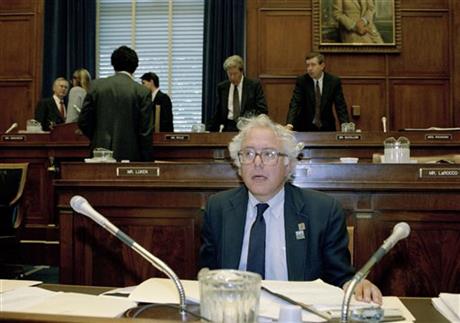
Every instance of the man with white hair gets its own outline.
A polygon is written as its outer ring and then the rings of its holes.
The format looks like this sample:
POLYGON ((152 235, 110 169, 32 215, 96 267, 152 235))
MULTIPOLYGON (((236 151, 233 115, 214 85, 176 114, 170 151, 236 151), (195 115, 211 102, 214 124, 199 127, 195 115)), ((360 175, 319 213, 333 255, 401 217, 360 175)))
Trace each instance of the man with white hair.
MULTIPOLYGON (((328 283, 345 288, 355 273, 351 266, 345 218, 342 208, 336 200, 323 193, 294 186, 288 181, 295 168, 299 148, 292 132, 284 127, 271 121, 265 114, 242 121, 246 124, 239 124, 241 131, 233 139, 229 146, 230 154, 244 183, 241 187, 218 193, 210 197, 206 207, 202 232, 203 243, 200 252, 200 267, 207 267, 211 269, 238 269, 259 273, 263 279, 299 281, 310 281, 320 278, 328 283)), ((381 294, 378 288, 369 281, 364 279, 355 290, 357 300, 381 302, 381 294)))
POLYGON ((244 66, 242 58, 236 54, 227 58, 223 65, 224 69, 227 73, 228 79, 218 84, 217 91, 217 101, 215 114, 207 123, 207 130, 212 131, 238 131, 236 125, 240 117, 248 117, 268 113, 266 102, 261 84, 259 80, 252 80, 244 76, 244 66))
POLYGON ((53 83, 53 97, 44 98, 38 102, 35 112, 35 120, 39 121, 42 126, 42 130, 47 131, 52 130, 55 125, 58 124, 64 123, 66 119, 66 112, 67 110, 65 106, 64 99, 68 92, 69 87, 69 83, 66 79, 62 77, 58 77, 53 83))

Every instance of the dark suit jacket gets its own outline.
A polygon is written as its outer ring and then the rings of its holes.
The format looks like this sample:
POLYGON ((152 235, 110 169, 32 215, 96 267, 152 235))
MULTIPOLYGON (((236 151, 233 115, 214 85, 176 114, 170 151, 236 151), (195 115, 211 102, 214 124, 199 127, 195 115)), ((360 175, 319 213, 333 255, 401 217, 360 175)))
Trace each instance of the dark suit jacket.
POLYGON ((151 92, 143 86, 137 83, 127 75, 123 73, 117 73, 113 76, 101 79, 93 82, 90 90, 85 98, 78 122, 79 127, 82 131, 91 141, 91 149, 102 147, 113 151, 113 157, 117 160, 146 161, 151 159, 153 124, 153 118, 151 92))
MULTIPOLYGON (((320 278, 329 283, 340 287, 353 277, 354 271, 350 264, 350 254, 348 250, 348 238, 343 210, 337 201, 325 194, 311 190, 304 190, 290 184, 285 184, 285 202, 284 207, 286 250, 288 274, 289 281, 308 281, 320 278), (306 227, 305 234, 306 239, 296 240, 296 233, 299 223, 304 223, 306 227)), ((238 269, 243 241, 248 199, 248 190, 243 186, 238 188, 218 193, 210 197, 206 209, 202 231, 202 238, 203 242, 200 252, 200 267, 208 267, 212 269, 238 269)))
POLYGON ((154 101, 152 102, 153 106, 154 119, 155 121, 155 110, 157 105, 160 105, 161 108, 160 113, 160 132, 173 132, 174 130, 173 125, 173 121, 172 104, 169 96, 165 93, 159 90, 156 95, 154 101))
POLYGON ((324 73, 323 85, 320 105, 322 126, 319 130, 312 122, 315 115, 315 92, 313 79, 307 74, 298 77, 296 83, 290 103, 287 119, 287 123, 293 125, 295 131, 336 131, 336 124, 332 108, 333 104, 335 105, 336 113, 340 123, 349 122, 347 107, 343 93, 340 78, 328 73, 324 73))
MULTIPOLYGON (((252 80, 244 77, 240 108, 240 115, 248 117, 263 114, 268 114, 266 101, 260 81, 256 80, 252 80)), ((215 114, 212 119, 207 122, 206 128, 210 131, 218 131, 221 124, 226 126, 228 121, 228 99, 231 82, 227 80, 218 84, 217 91, 217 102, 215 114)))
POLYGON ((53 97, 48 97, 50 98, 45 98, 39 101, 36 108, 35 113, 35 120, 40 122, 44 131, 50 130, 50 123, 59 124, 64 123, 65 119, 61 115, 55 101, 53 97))

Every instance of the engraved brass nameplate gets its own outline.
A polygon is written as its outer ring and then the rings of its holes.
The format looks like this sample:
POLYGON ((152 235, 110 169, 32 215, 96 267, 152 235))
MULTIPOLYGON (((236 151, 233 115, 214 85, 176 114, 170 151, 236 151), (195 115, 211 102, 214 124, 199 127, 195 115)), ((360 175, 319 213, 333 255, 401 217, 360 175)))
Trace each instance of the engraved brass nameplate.
POLYGON ((446 178, 450 179, 455 178, 459 178, 460 180, 460 168, 420 168, 419 171, 419 178, 446 178))
POLYGON ((361 140, 361 135, 353 134, 340 134, 336 135, 336 140, 361 140))
POLYGON ((119 177, 123 176, 138 177, 156 177, 160 176, 160 168, 158 167, 117 167, 116 172, 116 176, 119 177))
POLYGON ((1 135, 2 141, 26 141, 26 136, 24 135, 1 135))
POLYGON ((425 140, 452 140, 453 137, 452 134, 425 134, 425 140))
POLYGON ((189 141, 190 139, 190 135, 176 135, 168 134, 170 135, 165 135, 165 140, 172 141, 189 141))

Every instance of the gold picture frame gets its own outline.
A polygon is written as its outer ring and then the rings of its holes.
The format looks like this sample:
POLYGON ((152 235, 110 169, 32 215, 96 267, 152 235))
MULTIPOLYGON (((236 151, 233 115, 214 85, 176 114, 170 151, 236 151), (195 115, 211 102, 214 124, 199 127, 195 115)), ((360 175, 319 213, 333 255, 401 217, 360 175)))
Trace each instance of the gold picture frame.
POLYGON ((401 50, 401 23, 400 0, 313 0, 313 46, 316 51, 325 52, 348 52, 371 53, 399 53, 401 50))

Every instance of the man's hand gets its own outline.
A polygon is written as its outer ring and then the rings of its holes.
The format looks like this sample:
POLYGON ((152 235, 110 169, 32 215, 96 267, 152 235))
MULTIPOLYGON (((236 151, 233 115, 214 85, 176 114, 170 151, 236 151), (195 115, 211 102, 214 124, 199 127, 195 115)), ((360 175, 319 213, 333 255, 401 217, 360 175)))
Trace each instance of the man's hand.
MULTIPOLYGON (((371 283, 369 280, 365 279, 356 285, 355 292, 354 290, 355 298, 356 300, 370 303, 371 301, 380 305, 382 304, 382 295, 378 287, 371 283)), ((350 281, 343 285, 343 289, 346 290, 350 282, 350 281)))
POLYGON ((366 26, 366 22, 361 19, 357 21, 356 20, 355 30, 358 34, 362 36, 369 32, 368 28, 366 26))

